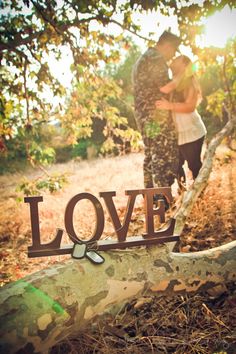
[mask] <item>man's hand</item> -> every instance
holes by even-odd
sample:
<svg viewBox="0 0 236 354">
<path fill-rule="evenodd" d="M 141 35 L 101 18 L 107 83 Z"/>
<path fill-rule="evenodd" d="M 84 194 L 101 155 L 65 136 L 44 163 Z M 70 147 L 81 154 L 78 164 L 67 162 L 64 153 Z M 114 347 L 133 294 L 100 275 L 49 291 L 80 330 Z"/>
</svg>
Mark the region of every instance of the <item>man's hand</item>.
<svg viewBox="0 0 236 354">
<path fill-rule="evenodd" d="M 158 109 L 171 110 L 172 108 L 172 103 L 170 102 L 164 98 L 160 99 L 162 100 L 157 100 L 155 103 L 156 108 Z"/>
</svg>

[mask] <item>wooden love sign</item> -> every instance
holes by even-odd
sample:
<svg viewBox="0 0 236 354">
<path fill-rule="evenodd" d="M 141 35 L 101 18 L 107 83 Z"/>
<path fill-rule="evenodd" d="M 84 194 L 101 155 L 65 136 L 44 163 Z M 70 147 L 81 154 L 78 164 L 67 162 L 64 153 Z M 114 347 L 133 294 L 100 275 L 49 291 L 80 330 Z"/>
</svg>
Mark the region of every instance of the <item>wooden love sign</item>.
<svg viewBox="0 0 236 354">
<path fill-rule="evenodd" d="M 104 199 L 105 205 L 112 221 L 117 238 L 117 240 L 100 240 L 104 229 L 105 220 L 103 207 L 99 200 L 93 195 L 89 193 L 80 193 L 74 196 L 68 203 L 65 210 L 64 222 L 66 231 L 73 243 L 81 243 L 81 240 L 77 237 L 73 222 L 73 217 L 74 209 L 77 203 L 82 200 L 89 200 L 93 205 L 95 211 L 96 221 L 94 231 L 89 240 L 83 241 L 86 244 L 96 244 L 96 250 L 124 249 L 124 248 L 147 245 L 158 244 L 166 242 L 171 242 L 179 240 L 179 236 L 173 235 L 175 223 L 175 219 L 171 218 L 164 229 L 154 230 L 154 216 L 158 216 L 161 223 L 165 223 L 165 205 L 164 200 L 159 200 L 157 208 L 153 206 L 153 195 L 160 194 L 164 195 L 168 202 L 172 202 L 171 188 L 167 187 L 161 188 L 152 188 L 136 190 L 128 190 L 124 192 L 128 197 L 128 201 L 124 218 L 123 223 L 121 223 L 114 204 L 113 197 L 117 195 L 115 191 L 103 192 L 99 193 L 99 196 Z M 43 202 L 43 196 L 35 196 L 33 197 L 25 197 L 24 201 L 30 205 L 30 212 L 32 236 L 32 244 L 28 249 L 28 257 L 35 257 L 48 256 L 72 253 L 73 245 L 65 245 L 61 248 L 61 242 L 64 229 L 58 229 L 55 238 L 49 243 L 42 245 L 40 235 L 38 206 L 39 202 Z M 140 194 L 144 196 L 145 231 L 141 236 L 127 237 L 128 230 L 136 198 Z"/>
</svg>

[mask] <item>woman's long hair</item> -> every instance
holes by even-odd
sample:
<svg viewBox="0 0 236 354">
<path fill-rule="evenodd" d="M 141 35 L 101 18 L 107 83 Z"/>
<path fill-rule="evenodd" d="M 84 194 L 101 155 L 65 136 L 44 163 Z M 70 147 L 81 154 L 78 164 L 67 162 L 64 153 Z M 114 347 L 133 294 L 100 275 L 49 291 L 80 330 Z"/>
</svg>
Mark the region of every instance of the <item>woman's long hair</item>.
<svg viewBox="0 0 236 354">
<path fill-rule="evenodd" d="M 181 58 L 183 62 L 186 66 L 186 72 L 188 76 L 189 77 L 191 78 L 190 83 L 196 92 L 196 93 L 198 97 L 198 103 L 200 103 L 202 99 L 202 92 L 200 84 L 195 72 L 195 67 L 191 60 L 188 56 L 184 55 L 182 55 L 178 58 Z"/>
</svg>

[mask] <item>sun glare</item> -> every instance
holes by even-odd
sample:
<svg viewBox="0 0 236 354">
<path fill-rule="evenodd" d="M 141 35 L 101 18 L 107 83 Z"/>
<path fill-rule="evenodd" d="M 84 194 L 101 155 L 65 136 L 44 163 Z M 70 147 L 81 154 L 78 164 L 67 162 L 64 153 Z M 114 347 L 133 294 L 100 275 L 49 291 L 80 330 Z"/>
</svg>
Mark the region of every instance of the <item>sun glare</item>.
<svg viewBox="0 0 236 354">
<path fill-rule="evenodd" d="M 199 45 L 202 47 L 206 47 L 213 46 L 217 47 L 222 48 L 226 45 L 227 40 L 236 36 L 236 10 L 230 10 L 229 6 L 225 6 L 222 10 L 217 12 L 203 21 L 203 25 L 205 26 L 205 30 L 199 41 Z"/>
</svg>

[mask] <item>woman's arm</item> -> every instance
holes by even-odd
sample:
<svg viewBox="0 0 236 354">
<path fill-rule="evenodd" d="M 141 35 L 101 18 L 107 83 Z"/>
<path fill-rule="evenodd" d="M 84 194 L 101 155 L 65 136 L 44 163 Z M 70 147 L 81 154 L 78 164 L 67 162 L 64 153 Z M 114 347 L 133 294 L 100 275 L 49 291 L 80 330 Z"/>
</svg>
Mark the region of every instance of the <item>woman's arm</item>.
<svg viewBox="0 0 236 354">
<path fill-rule="evenodd" d="M 167 94 L 171 92 L 178 86 L 184 75 L 184 72 L 182 72 L 180 73 L 173 78 L 173 80 L 172 80 L 165 85 L 160 88 L 160 91 L 163 93 Z"/>
<path fill-rule="evenodd" d="M 185 102 L 169 102 L 168 100 L 164 99 L 156 101 L 156 108 L 160 109 L 169 110 L 180 113 L 188 113 L 192 112 L 196 109 L 198 100 L 198 95 L 196 91 L 193 87 L 191 87 L 188 92 Z"/>
</svg>

